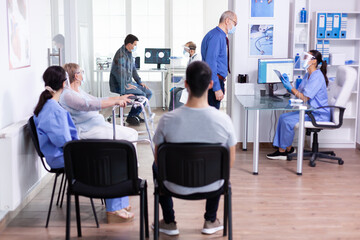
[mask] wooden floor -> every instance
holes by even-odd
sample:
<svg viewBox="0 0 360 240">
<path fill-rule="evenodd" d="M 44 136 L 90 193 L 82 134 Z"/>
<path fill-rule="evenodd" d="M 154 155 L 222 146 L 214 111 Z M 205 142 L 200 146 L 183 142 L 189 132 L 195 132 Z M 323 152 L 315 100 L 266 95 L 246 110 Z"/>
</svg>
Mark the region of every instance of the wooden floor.
<svg viewBox="0 0 360 240">
<path fill-rule="evenodd" d="M 312 239 L 360 239 L 360 151 L 355 149 L 336 149 L 337 155 L 343 157 L 345 164 L 341 166 L 333 163 L 318 162 L 316 168 L 308 167 L 308 161 L 304 160 L 303 176 L 296 176 L 296 161 L 267 160 L 264 155 L 273 149 L 267 148 L 260 148 L 259 176 L 252 175 L 252 151 L 243 152 L 238 148 L 235 165 L 231 172 L 231 178 L 233 193 L 233 239 Z M 55 206 L 52 211 L 49 227 L 44 229 L 52 183 L 50 182 L 17 216 L 0 235 L 0 239 L 63 239 L 65 235 L 65 206 L 61 209 Z M 96 228 L 88 199 L 80 197 L 83 239 L 139 239 L 139 197 L 130 197 L 130 202 L 136 215 L 134 222 L 122 224 L 107 224 L 105 210 L 98 199 L 95 202 L 97 213 L 100 220 L 100 228 Z M 218 233 L 211 236 L 205 236 L 200 233 L 203 223 L 204 201 L 186 201 L 175 199 L 175 209 L 180 235 L 176 237 L 168 237 L 161 234 L 159 239 L 228 239 L 222 237 L 222 233 Z M 149 217 L 149 222 L 153 223 L 153 187 L 151 167 L 153 159 L 149 145 L 138 144 L 139 176 L 148 179 Z M 77 238 L 75 217 L 73 213 L 71 235 L 73 239 Z M 222 222 L 223 201 L 221 200 L 218 216 Z M 150 240 L 153 233 L 150 229 Z"/>
</svg>

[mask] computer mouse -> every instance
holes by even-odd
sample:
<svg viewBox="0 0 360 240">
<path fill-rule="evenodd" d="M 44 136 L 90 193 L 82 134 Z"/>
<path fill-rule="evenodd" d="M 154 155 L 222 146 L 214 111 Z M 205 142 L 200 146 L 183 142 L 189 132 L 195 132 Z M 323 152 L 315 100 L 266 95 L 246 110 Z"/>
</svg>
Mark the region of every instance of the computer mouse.
<svg viewBox="0 0 360 240">
<path fill-rule="evenodd" d="M 289 93 L 285 93 L 283 96 L 287 98 L 288 98 L 292 95 Z"/>
</svg>

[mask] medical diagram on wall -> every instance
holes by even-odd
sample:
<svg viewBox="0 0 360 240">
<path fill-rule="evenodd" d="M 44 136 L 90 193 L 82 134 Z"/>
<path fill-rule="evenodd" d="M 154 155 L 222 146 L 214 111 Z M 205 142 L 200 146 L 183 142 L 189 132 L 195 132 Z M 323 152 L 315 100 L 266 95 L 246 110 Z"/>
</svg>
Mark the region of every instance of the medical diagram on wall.
<svg viewBox="0 0 360 240">
<path fill-rule="evenodd" d="M 274 17 L 274 0 L 251 0 L 251 17 Z"/>
<path fill-rule="evenodd" d="M 274 25 L 249 25 L 249 55 L 252 56 L 272 56 L 273 54 L 273 35 Z"/>
</svg>

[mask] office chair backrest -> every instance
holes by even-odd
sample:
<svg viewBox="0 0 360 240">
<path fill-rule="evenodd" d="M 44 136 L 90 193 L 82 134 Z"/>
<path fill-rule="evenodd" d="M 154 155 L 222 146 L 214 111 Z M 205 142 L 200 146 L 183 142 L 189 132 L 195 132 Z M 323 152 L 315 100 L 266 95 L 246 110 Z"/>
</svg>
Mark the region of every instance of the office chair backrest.
<svg viewBox="0 0 360 240">
<path fill-rule="evenodd" d="M 354 68 L 347 66 L 340 66 L 337 70 L 335 82 L 329 89 L 328 102 L 330 106 L 346 107 L 355 83 L 356 82 L 357 74 L 356 70 Z M 332 120 L 335 124 L 339 124 L 339 110 L 335 109 L 331 114 Z"/>
<path fill-rule="evenodd" d="M 71 184 L 77 182 L 86 187 L 101 188 L 108 186 L 112 186 L 127 181 L 133 181 L 134 189 L 138 178 L 136 152 L 132 143 L 124 140 L 106 140 L 90 139 L 88 140 L 77 140 L 66 143 L 64 147 L 64 153 L 65 169 L 67 177 L 71 182 Z"/>
<path fill-rule="evenodd" d="M 159 146 L 157 155 L 158 167 L 158 179 L 162 182 L 166 180 L 179 185 L 187 187 L 199 187 L 207 185 L 221 179 L 228 180 L 229 178 L 229 151 L 226 147 L 219 144 L 187 143 L 165 143 Z"/>
</svg>

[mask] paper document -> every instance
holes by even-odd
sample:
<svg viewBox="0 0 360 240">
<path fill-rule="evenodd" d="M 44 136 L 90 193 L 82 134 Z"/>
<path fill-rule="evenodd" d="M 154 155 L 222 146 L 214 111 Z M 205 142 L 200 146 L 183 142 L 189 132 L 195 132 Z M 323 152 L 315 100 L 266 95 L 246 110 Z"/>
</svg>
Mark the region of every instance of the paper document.
<svg viewBox="0 0 360 240">
<path fill-rule="evenodd" d="M 186 104 L 186 103 L 188 99 L 188 92 L 186 88 L 182 91 L 182 93 L 180 98 L 180 102 Z"/>
</svg>

